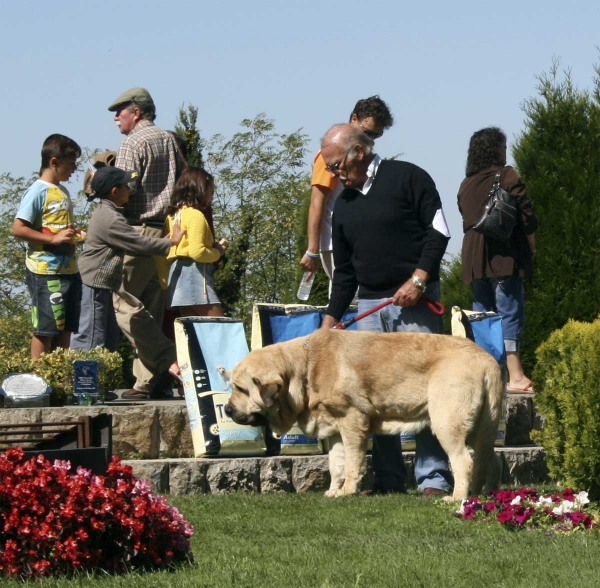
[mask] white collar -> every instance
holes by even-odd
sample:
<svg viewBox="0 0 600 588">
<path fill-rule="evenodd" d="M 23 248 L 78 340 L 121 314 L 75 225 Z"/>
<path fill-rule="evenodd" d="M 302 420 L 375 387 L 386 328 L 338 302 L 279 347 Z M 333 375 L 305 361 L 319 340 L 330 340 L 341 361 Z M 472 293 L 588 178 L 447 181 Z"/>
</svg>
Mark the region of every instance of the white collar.
<svg viewBox="0 0 600 588">
<path fill-rule="evenodd" d="M 373 160 L 371 162 L 367 170 L 367 180 L 363 186 L 360 190 L 365 196 L 370 189 L 374 181 L 379 165 L 381 161 L 381 157 L 377 154 L 374 154 Z"/>
</svg>

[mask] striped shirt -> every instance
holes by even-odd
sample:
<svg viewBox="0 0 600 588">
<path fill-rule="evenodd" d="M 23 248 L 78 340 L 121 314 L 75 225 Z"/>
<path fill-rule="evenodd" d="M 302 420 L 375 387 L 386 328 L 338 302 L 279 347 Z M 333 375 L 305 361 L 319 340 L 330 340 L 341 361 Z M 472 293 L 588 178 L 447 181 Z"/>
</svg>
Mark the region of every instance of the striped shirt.
<svg viewBox="0 0 600 588">
<path fill-rule="evenodd" d="M 178 155 L 173 136 L 159 128 L 152 122 L 148 120 L 141 120 L 122 142 L 116 159 L 115 166 L 127 171 L 132 171 L 136 170 L 140 172 L 140 179 L 136 188 L 136 193 L 132 195 L 126 207 L 126 217 L 131 224 L 152 223 L 160 223 L 164 222 L 177 176 Z"/>
</svg>

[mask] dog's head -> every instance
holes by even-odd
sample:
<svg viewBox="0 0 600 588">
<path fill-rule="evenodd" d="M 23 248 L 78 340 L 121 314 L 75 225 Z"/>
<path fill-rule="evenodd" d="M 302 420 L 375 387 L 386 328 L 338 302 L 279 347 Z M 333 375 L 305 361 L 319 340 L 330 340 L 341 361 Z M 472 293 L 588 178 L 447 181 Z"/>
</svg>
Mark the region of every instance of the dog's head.
<svg viewBox="0 0 600 588">
<path fill-rule="evenodd" d="M 236 424 L 255 426 L 262 426 L 269 424 L 276 433 L 283 434 L 287 432 L 296 420 L 295 403 L 290 400 L 290 378 L 278 369 L 271 353 L 263 353 L 269 348 L 265 348 L 262 353 L 252 352 L 237 364 L 233 370 L 231 378 L 232 394 L 229 401 L 225 407 L 225 412 Z"/>
</svg>

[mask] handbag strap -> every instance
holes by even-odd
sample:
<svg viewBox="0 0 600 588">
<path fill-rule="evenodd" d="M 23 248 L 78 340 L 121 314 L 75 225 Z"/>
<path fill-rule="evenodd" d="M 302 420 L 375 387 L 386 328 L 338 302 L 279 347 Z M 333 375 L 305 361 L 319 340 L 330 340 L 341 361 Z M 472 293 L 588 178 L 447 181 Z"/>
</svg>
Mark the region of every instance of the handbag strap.
<svg viewBox="0 0 600 588">
<path fill-rule="evenodd" d="M 500 188 L 500 178 L 501 174 L 500 173 L 496 173 L 494 180 L 494 182 L 490 192 L 490 196 L 493 196 Z"/>
</svg>

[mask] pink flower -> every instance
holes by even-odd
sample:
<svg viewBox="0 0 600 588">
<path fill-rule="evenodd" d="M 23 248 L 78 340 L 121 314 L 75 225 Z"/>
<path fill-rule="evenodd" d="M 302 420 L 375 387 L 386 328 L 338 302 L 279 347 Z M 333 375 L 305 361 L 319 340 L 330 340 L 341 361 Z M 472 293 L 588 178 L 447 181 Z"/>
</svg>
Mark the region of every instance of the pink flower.
<svg viewBox="0 0 600 588">
<path fill-rule="evenodd" d="M 497 514 L 497 519 L 500 523 L 504 524 L 508 523 L 512 519 L 512 515 L 510 512 L 506 511 L 502 511 Z"/>
</svg>

